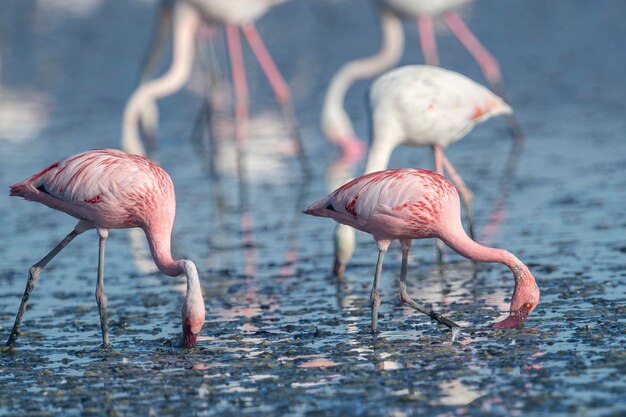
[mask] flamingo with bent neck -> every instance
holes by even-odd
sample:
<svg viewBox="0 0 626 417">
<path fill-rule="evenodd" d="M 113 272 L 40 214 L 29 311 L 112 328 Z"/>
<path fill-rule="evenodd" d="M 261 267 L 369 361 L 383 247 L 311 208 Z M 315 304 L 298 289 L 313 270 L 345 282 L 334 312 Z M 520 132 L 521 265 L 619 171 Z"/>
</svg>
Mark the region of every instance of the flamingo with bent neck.
<svg viewBox="0 0 626 417">
<path fill-rule="evenodd" d="M 100 318 L 103 346 L 110 347 L 106 315 L 107 299 L 104 289 L 104 259 L 105 243 L 110 229 L 118 229 L 139 227 L 145 232 L 153 258 L 160 271 L 169 276 L 186 275 L 187 287 L 182 309 L 182 332 L 177 344 L 187 348 L 194 347 L 197 335 L 204 324 L 205 308 L 198 274 L 195 264 L 189 260 L 173 260 L 170 249 L 171 234 L 175 215 L 175 191 L 169 175 L 160 167 L 146 158 L 117 150 L 107 149 L 97 149 L 78 154 L 53 164 L 39 173 L 11 186 L 11 195 L 41 203 L 53 209 L 64 212 L 80 220 L 73 230 L 50 252 L 30 268 L 26 288 L 7 345 L 12 346 L 17 339 L 22 318 L 34 286 L 43 268 L 77 236 L 88 230 L 96 228 L 99 236 L 99 251 L 96 296 Z"/>
<path fill-rule="evenodd" d="M 381 302 L 379 287 L 384 256 L 392 240 L 400 240 L 402 247 L 402 262 L 400 280 L 399 300 L 404 304 L 427 315 L 452 329 L 454 336 L 459 326 L 441 315 L 415 302 L 408 293 L 406 282 L 408 255 L 413 239 L 439 238 L 460 255 L 477 262 L 497 262 L 505 265 L 512 271 L 514 278 L 514 289 L 508 316 L 493 327 L 517 327 L 522 325 L 539 301 L 540 292 L 531 271 L 517 257 L 505 250 L 483 246 L 472 240 L 466 233 L 461 223 L 459 196 L 454 186 L 444 177 L 434 172 L 421 169 L 392 169 L 368 174 L 353 180 L 311 205 L 304 213 L 315 216 L 332 218 L 337 222 L 371 234 L 377 242 L 379 253 L 370 299 L 371 305 L 371 327 L 373 332 L 377 332 L 378 314 Z"/>
</svg>

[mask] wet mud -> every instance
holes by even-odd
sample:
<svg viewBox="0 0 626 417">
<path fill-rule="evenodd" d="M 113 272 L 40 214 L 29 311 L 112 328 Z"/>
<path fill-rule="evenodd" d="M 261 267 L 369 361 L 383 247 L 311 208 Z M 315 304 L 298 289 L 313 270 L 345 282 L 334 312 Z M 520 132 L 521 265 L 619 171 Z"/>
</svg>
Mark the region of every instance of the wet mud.
<svg viewBox="0 0 626 417">
<path fill-rule="evenodd" d="M 331 277 L 333 222 L 303 215 L 301 210 L 327 192 L 327 170 L 338 153 L 322 136 L 317 124 L 324 90 L 330 76 L 344 61 L 373 53 L 379 45 L 374 7 L 359 0 L 295 1 L 275 9 L 257 25 L 294 91 L 296 110 L 315 174 L 310 182 L 303 181 L 281 113 L 247 50 L 253 104 L 247 145 L 246 204 L 242 207 L 230 118 L 216 122 L 219 181 L 209 175 L 209 150 L 190 139 L 206 78 L 199 67 L 189 89 L 160 103 L 161 121 L 156 159 L 170 173 L 177 190 L 177 214 L 172 247 L 177 256 L 193 259 L 200 270 L 208 317 L 194 350 L 175 349 L 185 281 L 155 272 L 141 235 L 113 230 L 107 243 L 105 283 L 112 349 L 102 349 L 96 301 L 97 233 L 81 235 L 43 272 L 31 298 L 16 347 L 0 349 L 0 416 L 132 416 L 326 415 L 447 416 L 617 416 L 626 414 L 626 175 L 626 111 L 623 72 L 626 4 L 619 2 L 479 0 L 462 15 L 500 62 L 509 97 L 528 136 L 513 173 L 506 169 L 512 146 L 504 119 L 491 120 L 448 149 L 448 155 L 474 192 L 474 211 L 481 243 L 509 249 L 530 266 L 541 290 L 541 301 L 522 329 L 492 330 L 489 325 L 506 313 L 513 288 L 512 274 L 501 265 L 473 264 L 446 249 L 444 267 L 436 265 L 433 241 L 414 242 L 409 263 L 409 293 L 464 327 L 454 342 L 449 331 L 397 301 L 401 247 L 392 244 L 382 272 L 380 334 L 371 335 L 368 300 L 377 251 L 371 236 L 358 234 L 356 253 L 342 282 Z M 23 105 L 37 110 L 44 127 L 34 138 L 0 132 L 0 183 L 7 186 L 66 156 L 93 147 L 118 147 L 122 107 L 138 79 L 139 65 L 151 31 L 153 5 L 149 2 L 86 2 L 81 8 L 55 9 L 48 3 L 14 1 L 7 4 L 12 19 L 0 16 L 2 69 L 0 91 L 20 91 L 46 99 Z M 30 267 L 74 227 L 73 218 L 5 195 L 0 200 L 0 337 L 8 337 Z M 443 27 L 437 31 L 442 64 L 483 83 L 478 67 Z M 360 82 L 351 89 L 346 104 L 360 137 L 368 137 L 363 97 L 368 82 Z M 396 150 L 390 165 L 432 167 L 431 153 L 424 148 Z M 422 62 L 414 26 L 407 23 L 404 63 Z M 333 171 L 353 176 L 363 168 L 359 165 Z"/>
</svg>

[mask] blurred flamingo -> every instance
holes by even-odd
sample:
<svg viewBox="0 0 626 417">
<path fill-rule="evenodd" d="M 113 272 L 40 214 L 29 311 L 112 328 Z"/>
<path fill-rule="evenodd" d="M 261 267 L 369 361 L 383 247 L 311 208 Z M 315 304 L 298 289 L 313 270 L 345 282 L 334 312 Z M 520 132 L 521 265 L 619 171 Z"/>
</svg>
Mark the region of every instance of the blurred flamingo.
<svg viewBox="0 0 626 417">
<path fill-rule="evenodd" d="M 105 243 L 110 229 L 118 229 L 139 227 L 145 231 L 153 258 L 159 270 L 169 276 L 186 275 L 187 287 L 182 309 L 182 334 L 177 342 L 186 348 L 194 347 L 197 335 L 204 323 L 205 308 L 196 265 L 191 260 L 174 260 L 171 255 L 170 246 L 171 235 L 175 214 L 175 191 L 169 175 L 157 165 L 144 157 L 110 149 L 97 149 L 78 154 L 53 164 L 42 171 L 12 186 L 10 195 L 41 203 L 53 209 L 61 211 L 79 219 L 78 225 L 51 251 L 30 268 L 26 287 L 7 346 L 12 346 L 18 337 L 19 327 L 32 290 L 43 268 L 78 235 L 90 229 L 96 228 L 99 236 L 99 251 L 96 296 L 101 324 L 103 347 L 110 346 L 106 317 L 107 298 L 104 292 L 104 257 Z"/>
<path fill-rule="evenodd" d="M 413 239 L 438 237 L 460 255 L 478 262 L 496 262 L 504 264 L 513 272 L 515 285 L 508 318 L 494 324 L 494 327 L 519 327 L 539 303 L 539 290 L 533 276 L 525 264 L 512 254 L 504 250 L 483 246 L 470 239 L 464 231 L 460 218 L 459 196 L 454 186 L 444 177 L 431 171 L 420 169 L 393 169 L 368 174 L 351 181 L 315 203 L 305 210 L 306 214 L 331 218 L 338 222 L 371 234 L 377 243 L 379 251 L 378 260 L 370 299 L 372 310 L 372 331 L 376 332 L 380 303 L 379 286 L 384 256 L 391 242 L 397 239 L 402 243 L 402 261 L 400 281 L 399 300 L 404 304 L 427 315 L 452 329 L 454 335 L 458 329 L 458 325 L 430 309 L 416 303 L 407 292 L 406 280 L 408 255 Z"/>
<path fill-rule="evenodd" d="M 322 111 L 321 128 L 328 139 L 342 148 L 342 152 L 364 152 L 363 143 L 356 138 L 352 124 L 343 105 L 346 93 L 355 81 L 372 77 L 390 68 L 398 62 L 404 49 L 404 38 L 401 19 L 406 18 L 417 19 L 422 49 L 425 59 L 427 65 L 439 65 L 433 29 L 433 18 L 441 16 L 444 22 L 479 64 L 486 80 L 491 84 L 498 95 L 505 98 L 505 93 L 497 60 L 485 49 L 454 10 L 472 0 L 378 0 L 380 11 L 380 19 L 382 42 L 379 52 L 369 57 L 351 61 L 343 65 L 332 78 L 326 94 Z M 509 121 L 514 138 L 518 141 L 524 139 L 520 125 L 512 114 Z"/>
<path fill-rule="evenodd" d="M 244 139 L 246 132 L 245 123 L 248 113 L 248 93 L 240 39 L 240 29 L 246 39 L 266 76 L 288 122 L 303 169 L 308 176 L 309 168 L 293 109 L 290 90 L 268 52 L 253 23 L 273 6 L 286 0 L 193 0 L 176 0 L 173 5 L 167 1 L 163 2 L 162 8 L 165 16 L 170 13 L 169 8 L 173 6 L 171 22 L 173 35 L 173 54 L 172 63 L 168 71 L 161 77 L 144 83 L 131 95 L 124 111 L 122 130 L 122 148 L 132 153 L 145 155 L 145 149 L 140 138 L 138 124 L 140 113 L 151 106 L 157 100 L 179 90 L 189 78 L 195 53 L 193 43 L 194 37 L 203 22 L 226 27 L 228 50 L 230 55 L 235 96 L 236 138 L 238 142 Z M 152 64 L 149 57 L 144 66 L 144 74 Z M 154 43 L 158 45 L 162 30 L 158 30 Z M 167 17 L 160 20 L 169 21 Z"/>
</svg>

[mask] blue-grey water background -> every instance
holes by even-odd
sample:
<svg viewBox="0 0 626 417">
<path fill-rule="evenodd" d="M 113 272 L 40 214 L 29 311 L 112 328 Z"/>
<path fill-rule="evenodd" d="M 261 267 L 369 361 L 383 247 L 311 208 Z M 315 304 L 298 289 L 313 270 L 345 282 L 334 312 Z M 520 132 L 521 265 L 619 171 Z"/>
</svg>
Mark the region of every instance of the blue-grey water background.
<svg viewBox="0 0 626 417">
<path fill-rule="evenodd" d="M 330 278 L 333 222 L 301 215 L 300 210 L 327 192 L 326 170 L 338 151 L 326 142 L 318 128 L 320 107 L 328 80 L 343 62 L 373 53 L 380 43 L 375 7 L 365 0 L 293 0 L 269 13 L 256 25 L 294 92 L 296 111 L 314 167 L 313 181 L 304 187 L 274 98 L 249 50 L 245 51 L 253 103 L 248 144 L 249 213 L 240 213 L 229 119 L 222 124 L 225 138 L 220 142 L 220 182 L 209 180 L 206 156 L 189 140 L 206 81 L 199 67 L 186 90 L 159 103 L 161 113 L 157 159 L 174 180 L 178 207 L 173 239 L 174 254 L 195 260 L 201 273 L 208 317 L 195 350 L 187 352 L 170 347 L 179 327 L 184 281 L 157 272 L 128 231 L 112 231 L 107 248 L 105 280 L 112 350 L 100 350 L 100 330 L 94 294 L 97 258 L 97 235 L 90 231 L 73 242 L 43 273 L 31 299 L 17 349 L 0 353 L 0 415 L 59 416 L 388 415 L 617 416 L 626 414 L 626 215 L 626 132 L 625 76 L 626 3 L 620 0 L 478 0 L 461 15 L 500 62 L 509 98 L 528 136 L 496 230 L 484 235 L 489 244 L 513 251 L 530 266 L 542 291 L 542 300 L 522 330 L 493 331 L 488 326 L 506 310 L 513 286 L 511 273 L 499 264 L 476 266 L 447 250 L 445 268 L 438 270 L 431 241 L 415 242 L 410 261 L 409 288 L 414 297 L 432 305 L 466 327 L 458 341 L 451 343 L 448 331 L 398 303 L 399 245 L 392 246 L 383 271 L 380 335 L 370 335 L 368 297 L 377 250 L 370 236 L 361 234 L 344 283 Z M 153 28 L 155 1 L 3 0 L 0 16 L 0 182 L 4 188 L 69 155 L 94 147 L 119 147 L 122 106 L 134 87 Z M 27 269 L 73 228 L 74 218 L 9 196 L 0 198 L 0 337 L 7 338 L 25 283 Z M 449 148 L 448 155 L 474 192 L 474 208 L 479 232 L 492 220 L 511 143 L 504 120 L 496 119 L 476 128 L 467 138 Z M 441 63 L 484 84 L 478 66 L 444 27 L 437 26 Z M 360 137 L 367 138 L 364 95 L 369 82 L 356 83 L 345 102 Z M 433 167 L 428 149 L 401 149 L 393 155 L 392 166 Z M 405 64 L 422 62 L 415 25 L 407 21 Z"/>
</svg>

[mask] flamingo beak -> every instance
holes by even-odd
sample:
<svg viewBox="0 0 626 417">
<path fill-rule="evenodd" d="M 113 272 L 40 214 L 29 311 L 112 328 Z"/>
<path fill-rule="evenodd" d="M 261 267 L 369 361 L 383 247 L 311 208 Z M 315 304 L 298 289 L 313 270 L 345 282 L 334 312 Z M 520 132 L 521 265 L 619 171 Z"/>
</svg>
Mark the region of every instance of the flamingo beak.
<svg viewBox="0 0 626 417">
<path fill-rule="evenodd" d="M 181 346 L 188 349 L 193 348 L 195 347 L 196 339 L 198 334 L 197 333 L 193 333 L 189 331 L 184 331 L 182 335 Z"/>
<path fill-rule="evenodd" d="M 512 312 L 508 317 L 501 321 L 497 322 L 492 325 L 493 328 L 518 328 L 524 323 L 524 319 L 516 312 Z"/>
<path fill-rule="evenodd" d="M 529 304 L 524 304 L 519 310 L 515 311 L 511 311 L 509 316 L 503 320 L 492 325 L 493 328 L 517 328 L 521 327 L 532 310 L 532 306 Z"/>
<path fill-rule="evenodd" d="M 341 279 L 345 278 L 346 265 L 342 262 L 337 259 L 335 259 L 333 267 L 333 276 L 338 278 Z"/>
</svg>

